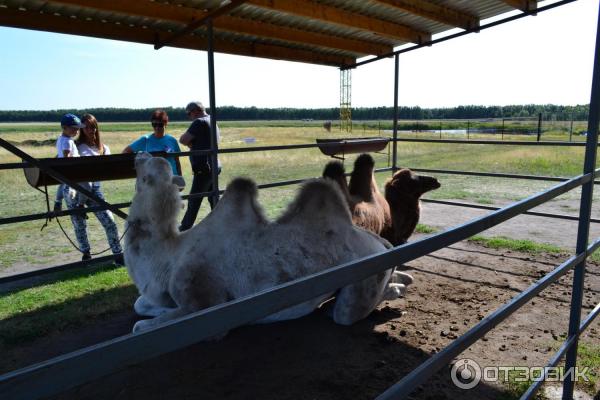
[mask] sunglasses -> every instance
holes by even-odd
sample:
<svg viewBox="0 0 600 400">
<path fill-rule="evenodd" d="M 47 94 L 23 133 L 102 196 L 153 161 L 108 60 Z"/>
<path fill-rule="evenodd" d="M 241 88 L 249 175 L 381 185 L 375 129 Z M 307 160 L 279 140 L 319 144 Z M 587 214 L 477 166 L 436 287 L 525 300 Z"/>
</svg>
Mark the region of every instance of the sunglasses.
<svg viewBox="0 0 600 400">
<path fill-rule="evenodd" d="M 152 127 L 157 128 L 161 128 L 165 126 L 166 125 L 162 122 L 153 122 L 151 123 Z"/>
</svg>

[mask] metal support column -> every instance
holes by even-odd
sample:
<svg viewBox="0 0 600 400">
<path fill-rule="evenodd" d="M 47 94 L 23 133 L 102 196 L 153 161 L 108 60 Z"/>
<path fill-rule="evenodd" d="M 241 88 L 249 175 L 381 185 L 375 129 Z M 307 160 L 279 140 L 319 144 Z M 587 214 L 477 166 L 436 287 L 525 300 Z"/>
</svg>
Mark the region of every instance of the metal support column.
<svg viewBox="0 0 600 400">
<path fill-rule="evenodd" d="M 213 182 L 211 198 L 214 198 L 214 205 L 219 201 L 218 163 L 217 159 L 218 153 L 217 130 L 217 115 L 215 95 L 214 53 L 213 34 L 213 22 L 212 18 L 207 21 L 208 45 L 208 64 L 210 108 L 211 114 L 211 152 L 210 157 L 212 181 Z"/>
<path fill-rule="evenodd" d="M 600 11 L 597 23 L 597 31 L 591 92 L 591 96 L 588 123 L 588 130 L 584 166 L 584 174 L 594 173 L 597 155 L 599 117 L 600 111 Z M 576 366 L 578 339 L 581 317 L 581 311 L 585 274 L 585 259 L 575 267 L 574 273 L 568 335 L 567 340 L 575 337 L 573 346 L 567 351 L 565 368 L 567 372 Z M 576 250 L 577 254 L 586 252 L 588 243 L 594 181 L 592 178 L 582 186 L 581 200 Z M 563 386 L 563 400 L 571 400 L 573 395 L 575 371 L 571 370 L 571 379 L 565 379 Z"/>
<path fill-rule="evenodd" d="M 392 164 L 392 171 L 393 173 L 398 169 L 397 164 L 397 146 L 398 114 L 398 109 L 399 75 L 399 56 L 397 53 L 395 56 L 395 65 L 394 78 L 395 76 L 394 85 L 394 105 L 393 128 L 393 141 Z"/>
</svg>

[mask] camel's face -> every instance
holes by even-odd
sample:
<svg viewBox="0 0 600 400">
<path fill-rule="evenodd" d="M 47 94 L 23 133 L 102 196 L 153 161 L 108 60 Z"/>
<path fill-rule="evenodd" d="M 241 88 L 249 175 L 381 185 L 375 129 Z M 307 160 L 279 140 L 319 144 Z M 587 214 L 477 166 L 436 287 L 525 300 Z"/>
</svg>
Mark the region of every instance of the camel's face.
<svg viewBox="0 0 600 400">
<path fill-rule="evenodd" d="M 410 195 L 418 198 L 423 194 L 427 192 L 439 188 L 441 185 L 435 177 L 417 175 L 408 169 L 403 169 L 396 172 L 393 176 L 391 180 L 385 184 L 386 195 L 391 195 L 396 194 L 405 196 Z"/>
<path fill-rule="evenodd" d="M 167 161 L 160 157 L 153 157 L 148 153 L 143 152 L 138 154 L 135 159 L 135 167 L 137 172 L 136 187 L 136 192 L 140 193 L 149 192 L 166 185 L 175 184 L 179 187 L 185 186 L 185 184 L 182 177 L 177 176 L 173 176 L 171 167 Z"/>
</svg>

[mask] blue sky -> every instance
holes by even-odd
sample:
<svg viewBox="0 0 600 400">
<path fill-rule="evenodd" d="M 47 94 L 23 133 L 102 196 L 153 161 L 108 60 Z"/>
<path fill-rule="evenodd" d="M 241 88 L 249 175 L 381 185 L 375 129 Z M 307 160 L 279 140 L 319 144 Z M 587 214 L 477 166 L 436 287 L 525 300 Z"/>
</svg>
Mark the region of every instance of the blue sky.
<svg viewBox="0 0 600 400">
<path fill-rule="evenodd" d="M 441 107 L 471 104 L 494 105 L 540 103 L 581 104 L 589 102 L 594 46 L 599 0 L 579 0 L 574 3 L 530 17 L 400 56 L 400 105 L 428 107 Z M 190 100 L 197 99 L 208 103 L 206 52 L 165 48 L 158 51 L 146 45 L 0 27 L 0 41 L 3 51 L 0 61 L 0 110 L 112 107 L 140 108 L 166 106 L 182 107 Z M 339 70 L 330 67 L 217 54 L 215 60 L 217 95 L 217 105 L 272 107 L 336 107 L 339 103 Z M 393 59 L 373 63 L 353 70 L 352 106 L 389 106 L 393 104 Z"/>
</svg>

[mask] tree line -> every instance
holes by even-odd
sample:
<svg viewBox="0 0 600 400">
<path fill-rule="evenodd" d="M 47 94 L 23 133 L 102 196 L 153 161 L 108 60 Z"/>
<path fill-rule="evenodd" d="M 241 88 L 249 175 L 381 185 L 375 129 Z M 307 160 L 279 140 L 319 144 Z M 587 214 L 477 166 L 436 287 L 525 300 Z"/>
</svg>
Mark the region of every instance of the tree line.
<svg viewBox="0 0 600 400">
<path fill-rule="evenodd" d="M 589 110 L 589 105 L 566 106 L 549 104 L 545 105 L 531 105 L 487 106 L 472 105 L 443 108 L 399 107 L 399 119 L 423 120 L 432 119 L 471 119 L 536 117 L 541 113 L 544 120 L 586 120 Z M 0 110 L 0 122 L 58 122 L 63 114 L 69 112 L 81 115 L 87 112 L 95 115 L 99 120 L 114 122 L 136 122 L 149 120 L 151 114 L 156 108 L 137 109 L 121 108 L 94 108 L 82 110 Z M 217 119 L 226 121 L 245 120 L 301 120 L 305 119 L 326 120 L 339 120 L 339 108 L 321 108 L 317 109 L 301 108 L 268 108 L 224 106 L 217 108 Z M 352 120 L 393 120 L 393 107 L 359 107 L 352 109 Z M 163 107 L 170 119 L 175 121 L 188 119 L 183 108 Z"/>
</svg>

